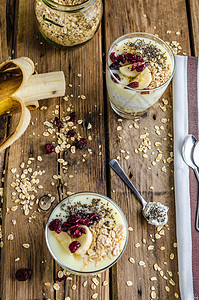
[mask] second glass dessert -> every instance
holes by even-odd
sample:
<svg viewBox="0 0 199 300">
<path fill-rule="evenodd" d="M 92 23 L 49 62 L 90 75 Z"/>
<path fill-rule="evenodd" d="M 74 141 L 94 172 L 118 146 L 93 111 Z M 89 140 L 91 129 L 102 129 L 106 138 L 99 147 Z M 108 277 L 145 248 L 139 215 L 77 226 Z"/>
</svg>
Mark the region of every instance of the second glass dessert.
<svg viewBox="0 0 199 300">
<path fill-rule="evenodd" d="M 121 210 L 114 201 L 104 196 L 94 193 L 88 193 L 75 194 L 65 199 L 57 205 L 51 214 L 47 223 L 45 232 L 47 245 L 53 257 L 62 267 L 70 272 L 81 275 L 95 274 L 105 270 L 117 262 L 123 253 L 127 243 L 128 237 L 128 228 L 126 218 Z"/>
<path fill-rule="evenodd" d="M 142 114 L 150 107 L 157 102 L 167 87 L 173 76 L 175 67 L 175 61 L 173 53 L 169 46 L 159 38 L 151 34 L 145 33 L 133 33 L 122 36 L 114 41 L 109 50 L 107 56 L 106 76 L 107 88 L 110 103 L 114 111 L 122 117 L 129 118 Z"/>
</svg>

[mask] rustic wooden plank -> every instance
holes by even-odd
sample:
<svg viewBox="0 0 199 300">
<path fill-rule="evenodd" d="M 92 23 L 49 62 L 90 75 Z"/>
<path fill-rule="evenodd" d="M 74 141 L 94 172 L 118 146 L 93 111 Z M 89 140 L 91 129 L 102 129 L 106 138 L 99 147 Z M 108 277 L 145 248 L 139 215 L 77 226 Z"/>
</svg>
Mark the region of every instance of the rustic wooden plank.
<svg viewBox="0 0 199 300">
<path fill-rule="evenodd" d="M 176 242 L 175 223 L 175 212 L 173 186 L 173 166 L 166 163 L 167 173 L 160 171 L 164 164 L 162 161 L 156 166 L 152 166 L 151 162 L 158 152 L 153 142 L 159 141 L 163 144 L 159 147 L 163 154 L 164 159 L 168 158 L 173 146 L 173 140 L 167 135 L 172 132 L 172 91 L 170 86 L 162 97 L 170 102 L 165 113 L 160 108 L 161 100 L 137 121 L 139 128 L 134 128 L 134 121 L 123 119 L 122 123 L 117 121 L 120 117 L 115 114 L 108 105 L 109 123 L 110 158 L 120 157 L 120 163 L 126 172 L 145 199 L 150 200 L 159 201 L 170 206 L 168 228 L 164 228 L 165 235 L 159 239 L 153 238 L 156 232 L 155 228 L 147 224 L 141 214 L 141 206 L 139 202 L 113 171 L 111 171 L 111 196 L 121 207 L 126 215 L 129 226 L 133 227 L 133 232 L 129 232 L 129 239 L 127 248 L 123 256 L 114 269 L 112 273 L 113 293 L 113 299 L 150 299 L 151 287 L 154 285 L 157 299 L 174 299 L 174 292 L 179 293 L 177 267 L 177 254 L 176 249 L 172 243 Z M 169 1 L 166 6 L 164 1 L 138 1 L 105 1 L 106 52 L 112 42 L 121 35 L 130 32 L 147 32 L 160 35 L 158 36 L 166 41 L 178 41 L 182 47 L 182 52 L 190 53 L 185 1 L 180 0 L 176 1 Z M 147 131 L 149 134 L 149 138 L 152 144 L 152 150 L 147 153 L 149 155 L 147 159 L 142 156 L 143 153 L 135 154 L 134 149 L 139 147 L 142 141 L 139 137 Z M 164 130 L 161 131 L 161 136 L 156 135 L 154 125 L 164 125 Z M 153 263 L 158 263 L 164 273 L 153 270 Z M 170 277 L 166 270 L 172 271 L 172 277 L 175 282 L 175 286 L 172 286 L 169 282 Z M 160 122 L 163 116 L 169 120 L 165 125 Z M 127 279 L 133 281 L 133 286 L 129 287 L 126 284 Z M 135 260 L 135 264 L 131 264 L 127 259 L 132 256 Z M 175 257 L 173 261 L 169 259 L 170 253 L 174 253 Z M 154 245 L 155 249 L 151 251 L 147 249 L 149 245 Z M 139 265 L 139 261 L 145 261 L 146 267 Z M 116 130 L 118 125 L 123 126 L 121 131 Z M 157 277 L 157 281 L 150 281 L 151 277 Z M 165 290 L 166 284 L 170 289 L 170 293 Z M 130 158 L 125 160 L 128 150 Z M 135 243 L 140 243 L 140 247 L 136 248 Z M 164 279 L 160 274 L 164 274 L 168 279 Z M 125 150 L 124 155 L 119 150 Z M 179 30 L 181 35 L 176 34 Z M 132 128 L 128 127 L 133 124 Z M 154 189 L 150 189 L 151 185 Z"/>
<path fill-rule="evenodd" d="M 57 182 L 53 187 L 51 183 L 53 174 L 59 174 L 60 168 L 57 161 L 58 155 L 54 154 L 50 155 L 45 154 L 44 146 L 50 139 L 42 135 L 44 129 L 43 122 L 54 118 L 52 111 L 55 111 L 57 104 L 60 116 L 67 108 L 69 104 L 61 99 L 54 99 L 41 101 L 41 106 L 47 106 L 47 110 L 36 110 L 31 113 L 34 124 L 29 126 L 26 132 L 8 151 L 6 169 L 4 219 L 4 225 L 5 245 L 3 249 L 3 275 L 2 279 L 4 288 L 2 299 L 43 299 L 62 299 L 70 295 L 71 299 L 89 299 L 94 292 L 99 292 L 101 299 L 109 299 L 109 287 L 102 287 L 101 282 L 95 291 L 90 290 L 91 277 L 87 277 L 88 285 L 85 289 L 81 284 L 87 278 L 72 276 L 72 282 L 77 284 L 77 289 L 73 291 L 69 279 L 64 283 L 60 283 L 60 290 L 55 292 L 52 287 L 59 267 L 55 264 L 48 251 L 44 239 L 44 227 L 49 213 L 36 213 L 36 219 L 28 223 L 19 206 L 16 212 L 6 211 L 7 207 L 11 208 L 14 204 L 11 200 L 11 192 L 13 191 L 10 187 L 13 175 L 10 170 L 16 166 L 17 173 L 21 174 L 20 165 L 23 162 L 27 163 L 29 157 L 35 157 L 42 156 L 42 161 L 34 160 L 31 165 L 32 169 L 36 170 L 38 166 L 47 171 L 40 179 L 40 183 L 44 188 L 38 192 L 38 197 L 49 192 L 57 198 L 53 205 L 65 196 L 66 192 L 91 191 L 106 194 L 105 169 L 104 163 L 105 158 L 104 133 L 103 106 L 102 64 L 101 45 L 101 29 L 89 43 L 79 48 L 67 50 L 61 50 L 51 46 L 41 38 L 34 21 L 33 10 L 33 1 L 19 0 L 18 30 L 16 42 L 15 55 L 19 57 L 28 55 L 37 65 L 36 69 L 39 73 L 59 70 L 63 70 L 67 77 L 67 85 L 72 82 L 73 88 L 67 86 L 66 93 L 75 95 L 70 99 L 78 119 L 84 119 L 83 127 L 79 129 L 85 137 L 92 136 L 92 141 L 88 141 L 88 148 L 92 149 L 92 154 L 88 154 L 83 164 L 81 151 L 74 156 L 69 155 L 69 167 L 68 174 L 74 174 L 74 179 L 69 179 L 67 174 L 61 173 L 61 182 L 68 181 L 68 188 L 62 192 L 62 186 Z M 33 269 L 32 279 L 23 283 L 15 280 L 14 275 L 17 269 L 26 267 Z M 10 132 L 15 128 L 17 121 L 17 116 L 13 116 L 11 121 Z M 108 271 L 101 275 L 100 281 L 108 280 Z M 15 239 L 8 242 L 7 237 L 12 231 Z M 25 250 L 22 246 L 23 243 L 30 243 L 30 248 Z M 80 100 L 77 96 L 84 93 L 86 100 Z M 87 131 L 86 124 L 92 123 L 92 129 Z M 12 218 L 17 220 L 15 227 L 11 224 Z M 45 286 L 44 282 L 50 282 L 50 287 Z M 15 262 L 16 257 L 20 257 L 19 261 Z M 82 74 L 81 78 L 77 77 L 78 73 Z M 98 150 L 101 143 L 102 148 Z"/>
<path fill-rule="evenodd" d="M 188 2 L 190 17 L 191 24 L 190 25 L 191 28 L 190 28 L 192 36 L 191 39 L 191 44 L 193 47 L 193 53 L 196 57 L 197 56 L 199 55 L 199 40 L 198 36 L 199 28 L 199 17 L 198 13 L 199 9 L 199 2 L 196 0 L 190 0 L 192 1 L 188 1 Z"/>
</svg>

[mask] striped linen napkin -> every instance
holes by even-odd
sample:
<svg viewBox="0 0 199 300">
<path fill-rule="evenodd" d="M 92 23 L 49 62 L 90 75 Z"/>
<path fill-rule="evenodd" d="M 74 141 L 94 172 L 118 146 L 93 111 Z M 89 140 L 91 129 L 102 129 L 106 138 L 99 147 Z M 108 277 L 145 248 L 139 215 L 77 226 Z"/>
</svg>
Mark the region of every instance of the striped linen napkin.
<svg viewBox="0 0 199 300">
<path fill-rule="evenodd" d="M 177 233 L 178 251 L 179 279 L 181 296 L 181 300 L 186 300 L 199 299 L 199 232 L 196 231 L 195 226 L 195 222 L 198 194 L 198 183 L 195 176 L 194 171 L 185 164 L 182 158 L 181 151 L 184 138 L 188 134 L 192 134 L 198 139 L 199 96 L 199 61 L 197 57 L 176 56 L 176 70 L 173 83 L 174 85 L 173 94 L 174 130 L 174 168 L 175 190 L 176 220 Z"/>
</svg>

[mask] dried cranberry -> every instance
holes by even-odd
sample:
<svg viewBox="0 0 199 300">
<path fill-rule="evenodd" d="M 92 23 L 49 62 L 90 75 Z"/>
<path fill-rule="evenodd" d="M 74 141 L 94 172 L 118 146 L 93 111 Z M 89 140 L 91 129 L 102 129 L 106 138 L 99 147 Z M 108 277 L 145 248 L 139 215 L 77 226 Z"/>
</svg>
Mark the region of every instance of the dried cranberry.
<svg viewBox="0 0 199 300">
<path fill-rule="evenodd" d="M 80 227 L 78 228 L 81 233 L 86 234 L 86 229 L 82 227 Z"/>
<path fill-rule="evenodd" d="M 80 149 L 81 149 L 85 148 L 87 144 L 87 140 L 83 138 L 82 138 L 76 143 L 76 147 Z"/>
<path fill-rule="evenodd" d="M 76 116 L 75 112 L 72 112 L 70 115 L 70 121 L 74 123 L 76 118 Z"/>
<path fill-rule="evenodd" d="M 134 63 L 133 65 L 132 63 L 132 68 L 131 69 L 132 71 L 135 70 L 138 65 L 136 64 L 138 63 Z"/>
<path fill-rule="evenodd" d="M 136 58 L 136 56 L 130 53 L 127 53 L 125 56 L 126 59 L 128 63 L 133 63 L 137 61 Z"/>
<path fill-rule="evenodd" d="M 117 58 L 117 62 L 120 62 L 124 64 L 126 60 L 126 59 L 125 55 L 120 55 L 115 58 Z"/>
<path fill-rule="evenodd" d="M 117 62 L 116 62 L 114 63 L 113 63 L 110 65 L 110 69 L 113 70 L 119 70 L 121 66 L 121 64 Z"/>
<path fill-rule="evenodd" d="M 26 280 L 31 278 L 32 272 L 30 269 L 19 269 L 18 271 L 17 269 L 16 275 L 16 279 L 19 281 L 26 281 Z"/>
<path fill-rule="evenodd" d="M 70 232 L 70 236 L 73 238 L 77 238 L 81 237 L 82 233 L 79 229 L 75 229 L 77 230 L 74 230 Z"/>
<path fill-rule="evenodd" d="M 69 224 L 73 224 L 78 223 L 81 218 L 78 216 L 72 216 L 68 218 L 67 221 Z"/>
<path fill-rule="evenodd" d="M 143 71 L 148 65 L 148 62 L 145 62 L 145 63 L 137 67 L 136 66 L 136 71 L 139 72 Z"/>
<path fill-rule="evenodd" d="M 78 241 L 73 241 L 71 244 L 70 242 L 69 249 L 71 253 L 75 253 L 81 245 Z"/>
<path fill-rule="evenodd" d="M 61 120 L 57 117 L 55 117 L 55 122 L 57 127 L 59 128 L 63 128 L 64 126 Z"/>
<path fill-rule="evenodd" d="M 76 225 L 69 226 L 68 229 L 69 230 L 76 230 L 79 226 L 79 224 L 74 224 Z"/>
<path fill-rule="evenodd" d="M 96 221 L 100 218 L 99 217 L 96 213 L 90 213 L 88 216 L 88 218 L 94 221 Z"/>
<path fill-rule="evenodd" d="M 135 55 L 135 58 L 137 62 L 144 62 L 144 60 L 141 56 L 137 55 Z"/>
<path fill-rule="evenodd" d="M 117 57 L 115 56 L 115 52 L 113 52 L 110 54 L 110 58 L 112 62 L 116 62 L 117 61 Z"/>
<path fill-rule="evenodd" d="M 46 144 L 45 148 L 48 154 L 49 153 L 55 152 L 55 147 L 50 143 L 48 144 Z"/>
<path fill-rule="evenodd" d="M 137 81 L 133 82 L 127 85 L 129 87 L 134 88 L 138 88 L 139 86 L 139 82 L 135 82 Z"/>
<path fill-rule="evenodd" d="M 85 219 L 81 219 L 79 222 L 84 225 L 89 226 L 93 224 L 95 222 L 93 220 L 89 220 L 89 219 L 87 216 Z"/>
<path fill-rule="evenodd" d="M 76 132 L 72 129 L 67 132 L 67 137 L 74 137 L 76 134 Z"/>
<path fill-rule="evenodd" d="M 71 225 L 66 222 L 65 221 L 62 225 L 62 231 L 67 231 L 70 226 Z"/>
<path fill-rule="evenodd" d="M 49 225 L 50 226 L 48 226 L 51 231 L 54 231 L 59 234 L 62 230 L 62 228 L 61 221 L 58 219 L 54 219 L 56 220 L 51 221 Z"/>
<path fill-rule="evenodd" d="M 116 73 L 113 73 L 114 77 L 115 76 L 120 82 L 121 80 L 120 76 Z M 112 75 L 111 78 L 112 79 L 114 83 L 119 84 Z"/>
</svg>

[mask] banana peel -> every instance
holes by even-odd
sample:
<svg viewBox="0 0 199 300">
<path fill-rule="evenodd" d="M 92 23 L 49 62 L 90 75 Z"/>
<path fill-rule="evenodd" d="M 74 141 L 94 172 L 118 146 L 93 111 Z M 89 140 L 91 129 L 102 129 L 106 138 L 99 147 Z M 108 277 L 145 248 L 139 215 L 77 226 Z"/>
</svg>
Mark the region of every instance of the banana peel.
<svg viewBox="0 0 199 300">
<path fill-rule="evenodd" d="M 65 95 L 65 79 L 64 74 L 62 71 L 39 74 L 34 74 L 35 70 L 33 61 L 28 56 L 6 61 L 0 65 L 0 115 L 11 113 L 12 114 L 20 112 L 21 113 L 19 122 L 14 132 L 5 140 L 0 145 L 0 152 L 4 150 L 19 138 L 25 131 L 30 123 L 31 116 L 29 110 L 37 109 L 39 106 L 38 100 L 56 97 L 60 97 Z"/>
</svg>

